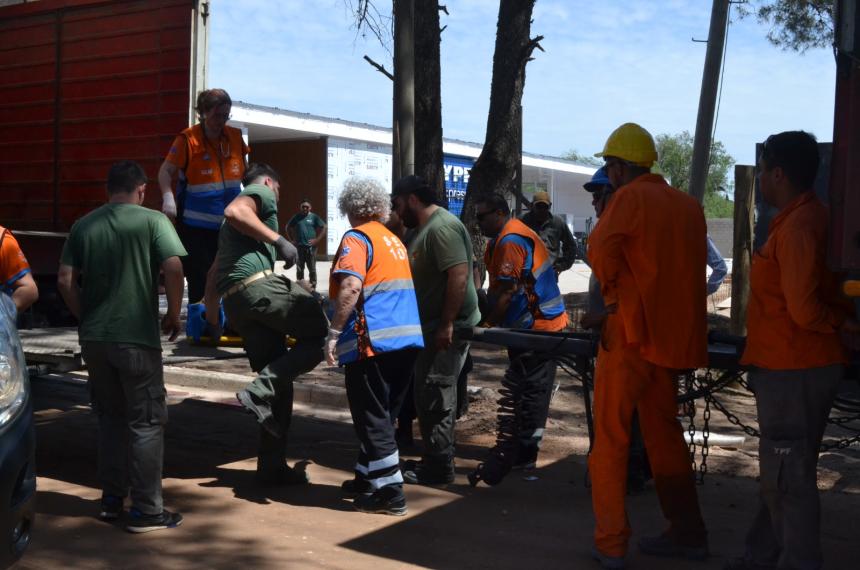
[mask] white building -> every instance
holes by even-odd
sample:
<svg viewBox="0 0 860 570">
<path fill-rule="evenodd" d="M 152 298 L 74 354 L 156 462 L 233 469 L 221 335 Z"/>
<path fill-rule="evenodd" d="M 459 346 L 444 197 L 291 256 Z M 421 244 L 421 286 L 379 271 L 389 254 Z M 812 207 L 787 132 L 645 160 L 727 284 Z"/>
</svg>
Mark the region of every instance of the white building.
<svg viewBox="0 0 860 570">
<path fill-rule="evenodd" d="M 319 250 L 321 255 L 332 255 L 349 224 L 337 209 L 337 198 L 346 179 L 353 174 L 378 178 L 387 187 L 391 187 L 391 129 L 377 126 L 317 116 L 234 101 L 230 125 L 243 129 L 251 149 L 250 160 L 270 163 L 282 176 L 282 193 L 279 213 L 282 227 L 297 210 L 299 202 L 306 198 L 312 202 L 314 209 L 328 224 L 327 251 Z M 575 232 L 585 232 L 588 219 L 594 217 L 590 197 L 581 186 L 591 178 L 595 168 L 552 157 L 523 153 L 523 193 L 528 197 L 539 189 L 550 193 L 554 213 L 563 216 Z M 450 209 L 457 214 L 468 179 L 468 170 L 482 151 L 480 144 L 444 139 L 443 145 Z"/>
</svg>

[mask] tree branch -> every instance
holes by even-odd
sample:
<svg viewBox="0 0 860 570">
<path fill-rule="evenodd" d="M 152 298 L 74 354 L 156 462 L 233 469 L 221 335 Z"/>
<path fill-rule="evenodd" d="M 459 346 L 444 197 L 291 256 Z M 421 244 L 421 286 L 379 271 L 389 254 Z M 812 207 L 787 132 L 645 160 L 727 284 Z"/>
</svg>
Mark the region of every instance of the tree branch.
<svg viewBox="0 0 860 570">
<path fill-rule="evenodd" d="M 445 14 L 450 16 L 446 5 L 439 5 L 439 11 L 444 12 Z"/>
<path fill-rule="evenodd" d="M 376 62 L 366 55 L 364 55 L 363 58 L 365 60 L 371 65 L 376 68 L 379 72 L 383 74 L 391 80 L 393 81 L 394 77 L 391 73 L 386 70 L 384 66 Z"/>
</svg>

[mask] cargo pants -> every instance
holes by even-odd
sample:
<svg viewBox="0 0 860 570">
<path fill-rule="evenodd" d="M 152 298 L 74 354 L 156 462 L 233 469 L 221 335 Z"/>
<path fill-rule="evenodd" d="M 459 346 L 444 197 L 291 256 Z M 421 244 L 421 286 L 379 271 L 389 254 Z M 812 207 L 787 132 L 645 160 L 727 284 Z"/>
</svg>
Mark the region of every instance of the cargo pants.
<svg viewBox="0 0 860 570">
<path fill-rule="evenodd" d="M 163 511 L 162 494 L 162 474 L 165 425 L 167 421 L 166 393 L 163 378 L 162 355 L 160 350 L 135 344 L 82 341 L 82 355 L 88 370 L 88 383 L 93 409 L 99 422 L 97 472 L 104 496 L 125 497 L 130 494 L 132 506 L 145 514 L 159 514 Z"/>
<path fill-rule="evenodd" d="M 757 369 L 749 372 L 750 385 L 755 394 L 761 437 L 759 443 L 760 481 L 760 505 L 746 538 L 745 559 L 757 564 L 782 568 L 817 569 L 823 567 L 820 537 L 820 502 L 817 484 L 817 466 L 820 446 L 833 402 L 844 371 L 842 364 L 815 368 L 794 370 L 773 370 Z"/>
<path fill-rule="evenodd" d="M 242 336 L 250 364 L 258 376 L 246 387 L 250 393 L 269 404 L 282 429 L 283 437 L 277 439 L 261 426 L 258 471 L 269 472 L 281 469 L 286 458 L 287 433 L 291 420 L 293 404 L 293 382 L 296 377 L 313 369 L 323 358 L 322 346 L 327 332 L 328 322 L 317 300 L 308 292 L 282 275 L 271 274 L 226 297 L 223 304 L 228 323 Z M 288 350 L 285 336 L 293 337 L 295 344 Z"/>
<path fill-rule="evenodd" d="M 423 349 L 419 354 L 415 364 L 415 407 L 423 442 L 423 460 L 428 467 L 444 470 L 453 467 L 454 447 L 454 432 L 457 409 L 458 387 L 458 380 L 469 350 L 469 342 L 455 339 L 448 349 L 440 351 L 432 347 Z"/>
</svg>

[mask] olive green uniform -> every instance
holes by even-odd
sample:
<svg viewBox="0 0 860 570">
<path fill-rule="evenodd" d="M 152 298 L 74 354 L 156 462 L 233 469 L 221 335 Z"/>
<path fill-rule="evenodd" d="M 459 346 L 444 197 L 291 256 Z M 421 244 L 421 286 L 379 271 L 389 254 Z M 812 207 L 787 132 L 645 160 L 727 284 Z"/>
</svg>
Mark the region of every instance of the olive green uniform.
<svg viewBox="0 0 860 570">
<path fill-rule="evenodd" d="M 299 375 L 313 369 L 323 358 L 322 347 L 327 328 L 327 321 L 318 302 L 312 295 L 285 277 L 274 273 L 232 290 L 245 279 L 261 272 L 273 270 L 276 257 L 275 247 L 246 236 L 225 222 L 220 229 L 216 279 L 216 286 L 223 299 L 224 309 L 229 325 L 242 336 L 251 367 L 258 375 L 247 388 L 248 392 L 269 404 L 285 435 L 291 420 L 293 400 L 293 381 Z M 283 467 L 286 451 L 286 437 L 277 438 L 261 427 L 258 472 L 275 471 Z M 258 216 L 273 232 L 278 230 L 277 207 L 274 193 L 264 185 L 250 185 L 239 195 L 253 198 L 257 205 Z M 295 345 L 287 350 L 286 335 L 295 340 Z"/>
</svg>

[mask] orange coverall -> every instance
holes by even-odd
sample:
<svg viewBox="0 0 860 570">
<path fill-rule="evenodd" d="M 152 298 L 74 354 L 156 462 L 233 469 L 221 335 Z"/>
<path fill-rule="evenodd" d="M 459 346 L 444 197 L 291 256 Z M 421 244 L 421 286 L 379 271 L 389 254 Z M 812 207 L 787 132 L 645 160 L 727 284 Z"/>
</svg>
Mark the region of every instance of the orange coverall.
<svg viewBox="0 0 860 570">
<path fill-rule="evenodd" d="M 748 336 L 742 363 L 772 370 L 805 369 L 847 362 L 847 354 L 837 333 L 840 326 L 852 311 L 851 305 L 839 293 L 839 277 L 825 267 L 828 215 L 826 208 L 811 192 L 804 192 L 780 212 L 770 223 L 767 243 L 752 257 L 751 286 L 748 313 Z"/>
<path fill-rule="evenodd" d="M 595 442 L 589 461 L 591 475 L 593 507 L 596 521 L 595 546 L 608 556 L 624 556 L 631 532 L 625 510 L 627 461 L 633 412 L 638 409 L 641 428 L 663 514 L 669 520 L 669 537 L 686 546 L 704 546 L 706 537 L 687 448 L 677 416 L 675 378 L 678 371 L 707 365 L 706 284 L 703 274 L 706 266 L 706 226 L 702 208 L 695 199 L 669 186 L 660 175 L 644 174 L 618 189 L 590 236 L 588 255 L 601 286 L 607 308 L 615 304 L 618 311 L 608 316 L 604 326 L 595 379 Z"/>
</svg>

